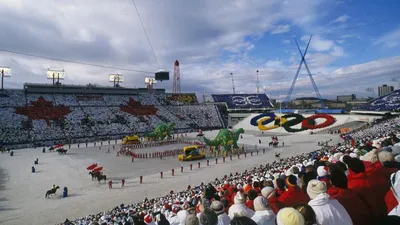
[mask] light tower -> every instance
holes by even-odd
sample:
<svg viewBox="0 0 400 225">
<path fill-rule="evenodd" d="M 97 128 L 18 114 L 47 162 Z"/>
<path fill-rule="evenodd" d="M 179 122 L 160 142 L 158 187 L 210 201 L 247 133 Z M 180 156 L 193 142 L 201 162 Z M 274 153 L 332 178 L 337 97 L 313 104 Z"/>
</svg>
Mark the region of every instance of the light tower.
<svg viewBox="0 0 400 225">
<path fill-rule="evenodd" d="M 400 89 L 400 78 L 394 77 L 389 80 L 398 84 L 398 88 Z"/>
<path fill-rule="evenodd" d="M 8 67 L 0 67 L 1 77 L 1 90 L 5 89 L 4 88 L 4 78 L 6 77 L 10 77 L 11 75 L 11 69 Z"/>
<path fill-rule="evenodd" d="M 171 92 L 176 93 L 181 93 L 180 82 L 180 73 L 179 62 L 177 59 L 174 63 L 174 70 L 173 91 Z"/>
<path fill-rule="evenodd" d="M 116 87 L 120 87 L 120 83 L 122 83 L 124 81 L 123 76 L 122 74 L 109 74 L 109 82 L 113 82 L 113 86 Z"/>
<path fill-rule="evenodd" d="M 65 77 L 65 73 L 64 69 L 61 70 L 47 69 L 47 79 L 51 79 L 53 81 L 53 85 L 60 85 L 60 80 L 63 80 Z M 56 81 L 57 79 L 57 83 Z"/>
<path fill-rule="evenodd" d="M 256 86 L 257 90 L 257 94 L 259 94 L 259 75 L 258 77 L 259 70 L 256 70 L 257 75 L 256 73 L 257 77 L 257 82 Z"/>
<path fill-rule="evenodd" d="M 233 73 L 230 73 L 232 80 L 232 84 L 233 94 L 236 94 L 235 89 L 235 85 L 234 80 Z"/>
</svg>

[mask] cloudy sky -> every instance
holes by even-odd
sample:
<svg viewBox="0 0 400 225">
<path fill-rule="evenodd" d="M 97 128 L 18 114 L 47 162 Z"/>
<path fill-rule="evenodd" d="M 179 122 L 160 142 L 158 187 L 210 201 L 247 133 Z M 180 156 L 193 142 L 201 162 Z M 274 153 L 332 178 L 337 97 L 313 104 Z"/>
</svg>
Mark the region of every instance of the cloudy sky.
<svg viewBox="0 0 400 225">
<path fill-rule="evenodd" d="M 396 0 L 386 0 L 378 3 L 372 0 L 178 0 L 1 0 L 0 11 L 2 18 L 0 22 L 0 65 L 12 67 L 12 77 L 5 80 L 6 88 L 21 88 L 24 82 L 52 83 L 46 79 L 46 68 L 65 69 L 67 78 L 62 83 L 112 85 L 108 81 L 108 73 L 124 74 L 124 87 L 144 87 L 144 78 L 154 74 L 148 73 L 162 69 L 169 70 L 172 79 L 174 60 L 179 59 L 181 66 L 181 88 L 183 92 L 195 92 L 199 94 L 232 93 L 231 73 L 233 73 L 237 93 L 256 93 L 256 70 L 259 75 L 261 89 L 274 98 L 283 98 L 287 94 L 301 58 L 293 39 L 297 39 L 303 50 L 311 33 L 313 37 L 306 58 L 308 65 L 323 97 L 331 98 L 337 95 L 354 93 L 360 96 L 373 95 L 364 89 L 384 84 L 399 86 L 390 79 L 400 76 L 400 16 L 397 12 L 400 2 Z M 306 71 L 303 67 L 292 96 L 316 96 Z M 65 60 L 59 61 L 10 53 L 9 51 Z M 161 88 L 172 89 L 172 80 L 157 84 Z M 150 46 L 135 8 L 135 3 L 148 35 Z M 100 65 L 105 67 L 90 66 L 66 61 Z"/>
</svg>

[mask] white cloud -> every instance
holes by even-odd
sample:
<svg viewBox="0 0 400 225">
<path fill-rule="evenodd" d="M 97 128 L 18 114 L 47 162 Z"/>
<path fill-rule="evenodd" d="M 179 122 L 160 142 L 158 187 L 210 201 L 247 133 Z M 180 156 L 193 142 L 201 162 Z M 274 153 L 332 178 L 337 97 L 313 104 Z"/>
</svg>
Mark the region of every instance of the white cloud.
<svg viewBox="0 0 400 225">
<path fill-rule="evenodd" d="M 316 51 L 327 51 L 333 48 L 334 46 L 334 41 L 330 40 L 328 40 L 324 39 L 319 36 L 315 35 L 317 36 L 313 36 L 312 41 L 311 39 L 310 47 Z"/>
<path fill-rule="evenodd" d="M 334 20 L 329 23 L 342 23 L 346 22 L 351 18 L 347 15 L 342 15 L 340 16 Z"/>
<path fill-rule="evenodd" d="M 268 60 L 266 64 L 265 64 L 267 68 L 284 68 L 284 66 L 283 61 L 273 60 L 269 60 L 269 62 Z"/>
<path fill-rule="evenodd" d="M 345 55 L 343 48 L 339 46 L 334 46 L 332 49 L 331 54 L 332 56 L 341 57 Z"/>
<path fill-rule="evenodd" d="M 174 4 L 162 1 L 136 1 L 139 11 L 157 56 L 163 68 L 173 71 L 172 66 L 176 58 L 180 61 L 182 77 L 181 83 L 183 91 L 202 93 L 231 93 L 232 87 L 230 73 L 234 73 L 236 87 L 238 92 L 254 92 L 256 80 L 255 69 L 259 70 L 260 83 L 265 86 L 271 85 L 274 96 L 287 92 L 296 71 L 300 58 L 296 48 L 289 60 L 272 55 L 276 49 L 271 49 L 271 55 L 253 56 L 250 51 L 255 51 L 257 38 L 290 31 L 281 43 L 289 44 L 293 34 L 301 37 L 302 33 L 297 31 L 313 25 L 318 15 L 318 7 L 325 3 L 318 0 L 269 0 L 253 0 L 249 3 L 227 0 L 209 0 L 197 1 L 175 0 Z M 0 12 L 6 20 L 0 21 L 0 44 L 11 50 L 76 61 L 147 71 L 159 70 L 132 4 L 129 0 L 116 2 L 89 0 L 82 1 L 68 0 L 59 1 L 56 5 L 50 0 L 33 1 L 15 0 L 3 0 L 0 6 Z M 0 65 L 10 66 L 13 70 L 13 77 L 6 79 L 6 87 L 21 88 L 23 82 L 47 82 L 44 71 L 48 68 L 63 68 L 67 71 L 65 83 L 79 84 L 94 83 L 104 85 L 111 85 L 108 81 L 108 73 L 123 73 L 125 81 L 123 86 L 132 87 L 144 87 L 144 77 L 150 74 L 124 70 L 100 68 L 2 53 L 0 57 Z M 330 66 L 335 59 L 345 55 L 345 50 L 333 39 L 327 39 L 328 35 L 315 35 L 312 41 L 307 59 L 312 73 L 335 71 Z M 307 76 L 301 76 L 298 85 L 299 93 L 307 93 L 310 84 Z M 156 87 L 171 89 L 172 81 L 158 83 Z M 349 82 L 343 81 L 340 85 L 351 88 Z M 394 64 L 386 65 L 396 71 Z M 363 73 L 358 74 L 363 77 Z"/>
<path fill-rule="evenodd" d="M 389 82 L 390 78 L 400 73 L 400 57 L 392 57 L 394 58 L 389 58 L 351 66 L 338 69 L 317 75 L 315 74 L 321 71 L 311 69 L 311 71 L 314 75 L 314 79 L 323 97 L 333 98 L 337 95 L 344 94 L 356 94 L 359 96 L 366 96 L 365 88 L 372 86 L 377 86 Z M 293 98 L 301 96 L 308 96 L 315 97 L 312 86 L 305 70 L 303 69 L 300 73 L 298 80 L 297 80 L 293 94 Z M 267 85 L 268 93 L 271 93 L 272 97 L 277 98 L 279 95 L 282 100 L 286 96 L 281 93 L 286 93 L 290 86 L 295 73 L 293 72 L 288 74 L 290 78 L 286 80 L 279 85 L 273 84 Z"/>
<path fill-rule="evenodd" d="M 400 45 L 400 28 L 398 28 L 396 29 L 384 34 L 381 36 L 375 41 L 374 42 L 375 45 L 382 45 L 385 47 L 389 48 L 396 47 Z"/>
<path fill-rule="evenodd" d="M 279 25 L 274 28 L 271 32 L 271 34 L 278 34 L 285 33 L 290 31 L 290 25 L 286 24 L 287 25 Z"/>
</svg>

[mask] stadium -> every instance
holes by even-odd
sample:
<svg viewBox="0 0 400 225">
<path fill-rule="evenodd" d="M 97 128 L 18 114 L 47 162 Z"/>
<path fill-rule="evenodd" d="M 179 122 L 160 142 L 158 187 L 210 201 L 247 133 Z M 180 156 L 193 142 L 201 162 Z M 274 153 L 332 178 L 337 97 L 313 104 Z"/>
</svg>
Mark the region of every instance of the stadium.
<svg viewBox="0 0 400 225">
<path fill-rule="evenodd" d="M 36 78 L 41 82 L 22 82 L 22 75 L 8 67 L 0 67 L 2 82 L 0 93 L 0 224 L 13 225 L 21 224 L 108 225 L 166 224 L 181 225 L 244 225 L 364 224 L 400 224 L 400 89 L 385 85 L 379 87 L 379 96 L 357 98 L 351 91 L 339 90 L 337 98 L 324 98 L 326 80 L 310 72 L 316 64 L 311 60 L 310 69 L 305 57 L 312 40 L 312 36 L 302 39 L 304 45 L 295 41 L 301 62 L 288 72 L 291 77 L 279 93 L 273 91 L 278 84 L 269 85 L 262 81 L 264 72 L 270 74 L 269 68 L 259 69 L 251 67 L 256 74 L 245 74 L 243 83 L 231 71 L 227 77 L 233 83 L 223 81 L 218 85 L 225 88 L 206 91 L 192 84 L 180 60 L 170 60 L 171 71 L 159 69 L 152 72 L 78 61 L 67 60 L 0 49 L 10 60 L 14 55 L 54 62 L 119 71 L 110 73 L 107 81 L 114 85 L 85 84 L 83 80 L 68 77 L 68 70 L 47 69 L 45 78 Z M 303 88 L 302 68 L 306 71 L 312 87 L 300 94 L 294 92 L 296 84 Z M 132 2 L 156 61 L 160 64 L 134 1 Z M 140 73 L 140 80 L 135 78 L 135 86 L 128 82 L 136 73 Z M 311 58 L 316 50 L 311 44 Z M 214 78 L 207 86 L 220 81 Z M 361 89 L 369 87 L 360 82 Z M 345 77 L 345 83 L 354 81 Z M 251 86 L 250 90 L 242 88 L 247 85 Z M 201 81 L 195 80 L 201 88 Z M 364 92 L 374 92 L 367 88 Z"/>
</svg>

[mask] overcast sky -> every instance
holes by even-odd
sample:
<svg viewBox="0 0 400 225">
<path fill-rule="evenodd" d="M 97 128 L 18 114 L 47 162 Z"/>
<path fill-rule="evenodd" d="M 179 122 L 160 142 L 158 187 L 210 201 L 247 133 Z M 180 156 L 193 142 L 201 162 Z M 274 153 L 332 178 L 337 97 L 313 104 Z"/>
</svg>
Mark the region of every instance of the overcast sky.
<svg viewBox="0 0 400 225">
<path fill-rule="evenodd" d="M 384 84 L 397 86 L 390 78 L 400 78 L 400 17 L 396 11 L 400 6 L 398 1 L 387 0 L 376 5 L 376 1 L 370 0 L 246 0 L 135 0 L 139 12 L 156 56 L 154 56 L 137 14 L 132 0 L 1 0 L 0 11 L 2 18 L 0 22 L 0 49 L 73 61 L 127 69 L 153 72 L 161 68 L 171 71 L 169 81 L 157 83 L 156 87 L 172 90 L 173 63 L 178 58 L 181 66 L 181 88 L 183 92 L 194 92 L 198 94 L 233 93 L 230 73 L 234 73 L 236 93 L 256 93 L 256 69 L 259 73 L 261 89 L 274 98 L 283 98 L 288 92 L 301 58 L 294 41 L 295 37 L 303 50 L 310 35 L 314 34 L 306 59 L 322 96 L 329 98 L 342 94 L 373 95 L 364 89 Z M 52 83 L 46 79 L 46 68 L 66 70 L 65 84 L 87 84 L 112 85 L 108 81 L 108 73 L 124 74 L 124 87 L 144 87 L 144 78 L 153 74 L 116 69 L 109 69 L 0 52 L 0 65 L 12 67 L 12 77 L 5 80 L 6 88 L 21 88 L 24 82 Z M 293 97 L 316 96 L 304 67 L 295 86 Z"/>
</svg>

